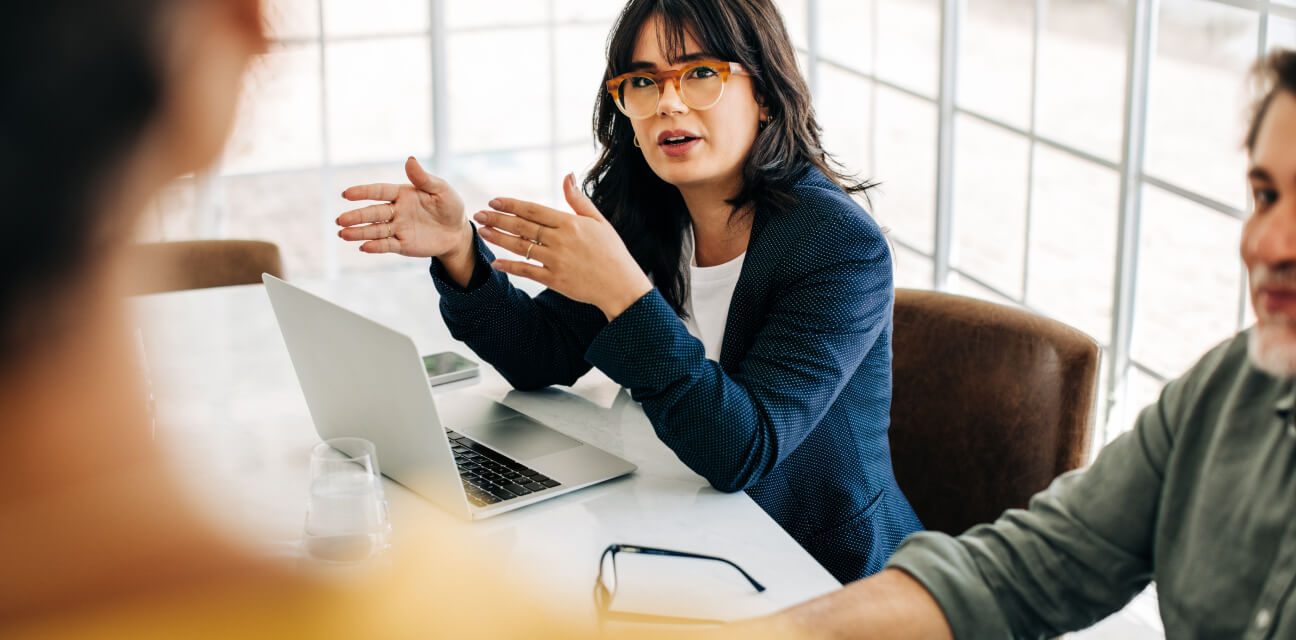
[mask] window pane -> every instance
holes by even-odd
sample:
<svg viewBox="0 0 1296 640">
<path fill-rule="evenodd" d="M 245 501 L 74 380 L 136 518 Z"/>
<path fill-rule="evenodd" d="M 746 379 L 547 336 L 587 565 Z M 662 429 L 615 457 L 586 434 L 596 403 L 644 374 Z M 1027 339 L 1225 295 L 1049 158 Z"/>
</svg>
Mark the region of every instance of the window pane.
<svg viewBox="0 0 1296 640">
<path fill-rule="evenodd" d="M 203 232 L 203 221 L 199 219 L 196 197 L 195 178 L 185 177 L 174 181 L 158 194 L 148 209 L 137 230 L 136 240 L 143 242 L 167 241 L 202 237 Z"/>
<path fill-rule="evenodd" d="M 272 39 L 305 38 L 318 38 L 319 17 L 317 0 L 271 0 L 266 2 L 264 12 L 269 34 Z"/>
<path fill-rule="evenodd" d="M 1086 464 L 1091 463 L 1109 440 L 1106 436 L 1112 423 L 1108 418 L 1115 416 L 1115 412 L 1109 413 L 1109 395 L 1108 391 L 1110 376 L 1110 369 L 1107 365 L 1110 356 L 1107 348 L 1100 345 L 1100 349 L 1096 398 L 1094 406 L 1094 421 L 1091 434 L 1089 455 Z"/>
<path fill-rule="evenodd" d="M 873 90 L 872 81 L 821 63 L 819 72 L 822 85 L 815 98 L 815 107 L 819 122 L 824 131 L 823 145 L 845 168 L 848 173 L 857 174 L 862 180 L 871 177 L 870 152 Z"/>
<path fill-rule="evenodd" d="M 598 155 L 599 149 L 592 144 L 566 145 L 559 150 L 557 164 L 558 177 L 559 182 L 568 173 L 575 173 L 578 182 L 582 181 L 592 167 Z M 560 197 L 560 182 L 550 185 L 555 195 L 555 201 Z"/>
<path fill-rule="evenodd" d="M 1014 300 L 1010 299 L 991 289 L 983 286 L 959 273 L 955 272 L 950 274 L 949 283 L 949 292 L 1000 304 L 1015 307 L 1019 306 Z"/>
<path fill-rule="evenodd" d="M 547 3 L 534 0 L 492 0 L 488 2 L 482 2 L 475 0 L 443 0 L 445 7 L 445 17 L 448 29 L 476 28 L 523 24 L 540 24 L 547 20 L 546 7 Z"/>
<path fill-rule="evenodd" d="M 1105 2 L 1073 1 L 1055 1 L 1048 4 L 1039 46 L 1039 57 L 1037 129 L 1043 135 L 1112 161 L 1119 161 L 1122 136 L 1125 92 L 1128 2 L 1109 0 Z"/>
<path fill-rule="evenodd" d="M 965 19 L 961 36 L 958 75 L 958 95 L 960 106 L 1028 130 L 1030 123 L 1031 60 L 1034 0 L 967 0 Z"/>
<path fill-rule="evenodd" d="M 555 0 L 555 17 L 561 21 L 570 21 L 577 20 L 581 21 L 592 20 L 606 22 L 609 27 L 605 29 L 605 33 L 610 27 L 612 20 L 618 16 L 624 4 L 620 2 L 591 2 L 587 0 Z"/>
<path fill-rule="evenodd" d="M 1028 186 L 1029 140 L 965 116 L 959 116 L 956 129 L 956 175 L 953 216 L 955 233 L 955 264 L 967 273 L 1014 297 L 1022 296 L 1022 273 L 1024 262 Z"/>
<path fill-rule="evenodd" d="M 321 135 L 319 52 L 317 45 L 285 45 L 277 47 L 257 61 L 247 79 L 235 131 L 226 149 L 221 169 L 229 174 L 317 166 L 322 162 L 323 154 Z"/>
<path fill-rule="evenodd" d="M 365 35 L 388 33 L 413 33 L 426 32 L 429 27 L 429 0 L 366 0 L 362 3 L 351 0 L 323 0 L 326 36 Z"/>
<path fill-rule="evenodd" d="M 1119 407 L 1118 416 L 1119 420 L 1114 420 L 1109 424 L 1106 435 L 1109 442 L 1118 436 L 1132 429 L 1138 416 L 1143 409 L 1157 402 L 1165 383 L 1151 376 L 1136 368 L 1131 367 L 1126 383 L 1125 406 Z"/>
<path fill-rule="evenodd" d="M 937 116 L 935 104 L 881 87 L 877 87 L 876 168 L 872 177 L 882 184 L 872 193 L 876 208 L 875 214 L 883 225 L 891 228 L 896 237 L 928 254 L 932 253 L 935 206 Z"/>
<path fill-rule="evenodd" d="M 1133 358 L 1164 377 L 1174 377 L 1186 370 L 1210 348 L 1236 333 L 1240 292 L 1240 261 L 1238 257 L 1241 221 L 1148 186 L 1143 192 L 1136 307 L 1132 352 Z"/>
<path fill-rule="evenodd" d="M 873 49 L 876 41 L 873 17 L 876 10 L 876 0 L 819 0 L 820 8 L 818 14 L 821 56 L 842 65 L 870 74 L 874 68 Z"/>
<path fill-rule="evenodd" d="M 604 42 L 609 26 L 593 26 L 588 27 L 570 27 L 558 29 L 556 38 L 557 64 L 557 106 L 558 134 L 560 142 L 593 139 L 592 123 L 595 101 L 606 94 L 602 82 L 606 66 L 604 54 Z"/>
<path fill-rule="evenodd" d="M 938 92 L 940 43 L 940 6 L 936 0 L 876 0 L 878 4 L 876 30 L 878 49 L 877 67 L 879 76 L 891 82 L 934 98 Z"/>
<path fill-rule="evenodd" d="M 264 175 L 228 176 L 221 179 L 221 212 L 225 237 L 269 240 L 278 244 L 284 261 L 285 271 L 293 278 L 323 276 L 325 265 L 326 235 L 334 232 L 325 226 L 321 197 L 320 171 L 309 170 Z"/>
<path fill-rule="evenodd" d="M 1113 171 L 1043 146 L 1037 146 L 1033 192 L 1033 212 L 1027 304 L 1087 333 L 1103 344 L 1110 344 L 1111 308 L 1116 257 L 1117 206 L 1120 177 Z"/>
<path fill-rule="evenodd" d="M 1257 52 L 1258 17 L 1255 12 L 1199 0 L 1165 0 L 1157 20 L 1160 30 L 1150 79 L 1146 172 L 1239 209 L 1246 207 L 1245 179 L 1245 157 L 1241 145 L 1244 134 L 1243 114 L 1247 104 L 1247 72 Z"/>
<path fill-rule="evenodd" d="M 497 197 L 507 197 L 536 202 L 548 206 L 567 210 L 566 202 L 561 201 L 560 184 L 552 179 L 549 171 L 550 161 L 549 152 L 529 152 L 492 153 L 456 158 L 451 180 L 464 199 L 467 211 L 472 212 L 485 208 L 490 199 Z M 503 256 L 511 254 L 497 247 L 491 247 L 495 254 Z"/>
<path fill-rule="evenodd" d="M 776 5 L 781 15 L 794 47 L 803 49 L 808 46 L 807 41 L 808 28 L 806 20 L 807 14 L 807 0 L 777 0 Z"/>
<path fill-rule="evenodd" d="M 504 32 L 476 32 L 451 35 L 449 45 L 450 67 L 448 80 L 453 149 L 458 153 L 497 149 L 508 149 L 549 143 L 551 99 L 549 76 L 550 64 L 547 38 L 544 29 L 515 29 Z M 496 73 L 501 68 L 515 71 L 503 79 Z M 517 65 L 518 56 L 525 56 L 527 63 L 524 68 Z"/>
<path fill-rule="evenodd" d="M 431 76 L 428 38 L 414 37 L 328 43 L 326 51 L 329 132 L 332 162 L 338 164 L 403 158 L 411 155 L 430 155 L 432 150 L 431 129 Z"/>
<path fill-rule="evenodd" d="M 921 289 L 931 289 L 933 281 L 933 267 L 932 260 L 928 257 L 892 243 L 894 255 L 894 286 L 899 287 Z"/>
<path fill-rule="evenodd" d="M 463 198 L 467 210 L 473 212 L 485 208 L 490 200 L 496 197 L 507 197 L 536 202 L 556 208 L 560 203 L 560 183 L 552 181 L 549 171 L 550 156 L 547 151 L 483 153 L 456 158 L 450 179 Z"/>
<path fill-rule="evenodd" d="M 1291 49 L 1296 48 L 1296 20 L 1278 17 L 1271 14 L 1269 19 L 1268 42 L 1268 50 L 1271 51 L 1276 48 L 1284 48 Z"/>
<path fill-rule="evenodd" d="M 1256 321 L 1252 299 L 1250 293 L 1250 288 L 1249 279 L 1244 274 L 1242 286 L 1243 290 L 1242 294 L 1243 298 L 1240 302 L 1240 322 L 1238 327 L 1239 331 L 1255 325 Z"/>
</svg>

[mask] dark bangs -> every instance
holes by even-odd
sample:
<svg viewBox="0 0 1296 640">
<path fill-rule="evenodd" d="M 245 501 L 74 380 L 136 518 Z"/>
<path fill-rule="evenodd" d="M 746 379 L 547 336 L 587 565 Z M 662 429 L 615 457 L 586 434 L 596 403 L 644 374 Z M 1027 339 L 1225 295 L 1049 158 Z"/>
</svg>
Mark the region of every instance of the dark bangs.
<svg viewBox="0 0 1296 640">
<path fill-rule="evenodd" d="M 740 59 L 735 48 L 736 38 L 742 35 L 739 26 L 728 21 L 733 16 L 712 10 L 714 6 L 680 0 L 656 0 L 649 2 L 635 2 L 627 6 L 614 28 L 609 47 L 609 78 L 628 71 L 639 32 L 650 19 L 659 18 L 659 47 L 671 64 L 677 64 L 686 51 L 686 40 L 691 34 L 704 52 L 725 60 L 751 64 L 750 57 Z M 618 35 L 628 36 L 624 42 L 618 42 Z"/>
</svg>

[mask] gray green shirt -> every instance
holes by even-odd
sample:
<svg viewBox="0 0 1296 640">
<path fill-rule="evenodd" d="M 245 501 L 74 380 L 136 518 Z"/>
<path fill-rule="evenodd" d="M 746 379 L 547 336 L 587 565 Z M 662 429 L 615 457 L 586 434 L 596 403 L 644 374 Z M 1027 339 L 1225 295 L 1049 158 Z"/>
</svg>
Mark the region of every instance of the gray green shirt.
<svg viewBox="0 0 1296 640">
<path fill-rule="evenodd" d="M 910 573 L 934 595 L 958 638 L 1048 637 L 1090 626 L 1123 606 L 1154 580 L 1167 638 L 1296 638 L 1296 428 L 1293 424 L 1293 381 L 1271 377 L 1248 363 L 1245 332 L 1214 349 L 1184 376 L 1168 384 L 1157 402 L 1142 411 L 1133 430 L 1107 445 L 1090 469 L 1064 474 L 1031 500 L 1028 510 L 1009 510 L 994 524 L 977 526 L 957 538 L 935 533 L 915 534 L 896 552 L 889 565 Z"/>
</svg>

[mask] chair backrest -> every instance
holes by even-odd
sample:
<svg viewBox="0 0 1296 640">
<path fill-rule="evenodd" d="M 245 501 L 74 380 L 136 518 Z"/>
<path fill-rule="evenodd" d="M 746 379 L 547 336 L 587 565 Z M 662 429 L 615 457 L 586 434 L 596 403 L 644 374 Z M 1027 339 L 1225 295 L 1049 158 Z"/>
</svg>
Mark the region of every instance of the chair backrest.
<svg viewBox="0 0 1296 640">
<path fill-rule="evenodd" d="M 140 244 L 132 248 L 133 294 L 140 294 L 245 284 L 260 284 L 262 272 L 283 278 L 282 260 L 278 246 L 270 242 L 249 240 L 199 240 Z"/>
<path fill-rule="evenodd" d="M 1018 309 L 956 295 L 927 291 L 898 289 L 896 293 L 893 347 L 894 385 L 890 433 L 894 468 L 898 483 L 927 528 L 957 535 L 973 525 L 993 521 L 1006 509 L 1025 506 L 1029 498 L 1062 473 L 1082 466 L 1087 458 L 1091 436 L 1100 352 L 1095 340 L 1065 324 Z"/>
</svg>

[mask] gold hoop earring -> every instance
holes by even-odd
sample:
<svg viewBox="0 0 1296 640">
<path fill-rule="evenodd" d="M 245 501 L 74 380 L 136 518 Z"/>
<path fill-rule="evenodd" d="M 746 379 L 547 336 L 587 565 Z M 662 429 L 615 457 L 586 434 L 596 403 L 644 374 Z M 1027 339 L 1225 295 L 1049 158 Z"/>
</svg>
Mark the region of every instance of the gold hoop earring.
<svg viewBox="0 0 1296 640">
<path fill-rule="evenodd" d="M 633 139 L 633 145 L 637 148 L 641 148 L 641 147 L 640 143 L 636 135 Z"/>
</svg>

